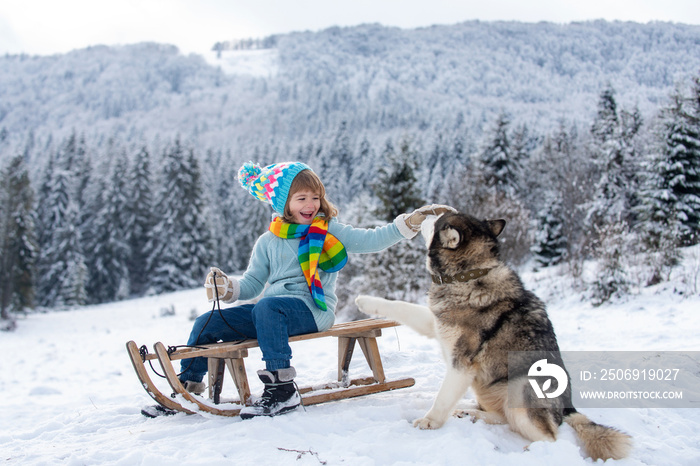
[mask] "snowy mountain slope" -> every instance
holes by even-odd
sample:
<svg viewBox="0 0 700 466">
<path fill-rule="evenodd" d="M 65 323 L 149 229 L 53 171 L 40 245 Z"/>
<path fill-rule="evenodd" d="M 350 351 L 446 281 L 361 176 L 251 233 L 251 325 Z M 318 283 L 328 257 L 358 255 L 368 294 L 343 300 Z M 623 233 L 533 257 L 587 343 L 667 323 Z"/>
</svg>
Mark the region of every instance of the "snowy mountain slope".
<svg viewBox="0 0 700 466">
<path fill-rule="evenodd" d="M 387 135 L 439 127 L 452 128 L 462 120 L 475 137 L 503 109 L 511 113 L 516 122 L 526 122 L 544 132 L 562 120 L 590 122 L 601 89 L 609 83 L 619 92 L 619 102 L 627 108 L 638 106 L 646 118 L 655 113 L 678 81 L 688 80 L 700 67 L 700 27 L 666 23 L 639 24 L 600 21 L 562 25 L 547 23 L 474 22 L 409 30 L 369 25 L 279 36 L 276 49 L 222 52 L 221 60 L 213 52 L 183 57 L 175 47 L 148 43 L 122 47 L 94 47 L 52 57 L 0 56 L 0 156 L 21 152 L 30 144 L 49 146 L 74 131 L 85 135 L 89 143 L 106 144 L 115 135 L 132 143 L 178 135 L 191 140 L 204 150 L 208 148 L 247 150 L 251 144 L 272 139 L 280 143 L 304 142 L 335 131 L 343 120 L 352 134 L 366 133 L 370 141 L 384 141 Z"/>
<path fill-rule="evenodd" d="M 452 418 L 440 431 L 420 431 L 410 424 L 429 408 L 445 371 L 436 343 L 403 328 L 386 330 L 379 341 L 388 377 L 415 377 L 415 387 L 312 407 L 279 418 L 244 421 L 205 415 L 184 415 L 148 420 L 139 414 L 140 407 L 152 401 L 137 382 L 124 348 L 125 342 L 178 344 L 184 342 L 191 326 L 190 315 L 208 310 L 202 289 L 66 311 L 32 315 L 20 321 L 18 331 L 0 335 L 3 375 L 0 396 L 4 403 L 0 412 L 0 459 L 7 465 L 76 464 L 164 465 L 169 464 L 322 464 L 384 465 L 465 464 L 533 465 L 550 464 L 591 464 L 590 460 L 582 457 L 573 431 L 565 424 L 556 443 L 529 443 L 505 427 Z M 527 285 L 548 302 L 550 315 L 563 350 L 700 351 L 700 332 L 697 249 L 686 250 L 686 263 L 674 272 L 670 282 L 650 288 L 641 288 L 627 300 L 594 308 L 574 292 L 556 269 L 523 274 Z M 634 437 L 635 446 L 631 457 L 616 463 L 627 465 L 691 465 L 700 462 L 700 409 L 584 409 L 591 419 L 623 429 Z M 336 375 L 337 346 L 331 339 L 295 343 L 293 363 L 299 372 L 298 383 L 305 385 L 331 381 Z M 262 389 L 253 372 L 262 366 L 259 353 L 252 350 L 246 365 L 254 394 Z M 361 356 L 351 365 L 351 373 L 359 377 L 370 373 Z M 232 383 L 227 378 L 223 393 L 231 395 Z M 469 393 L 460 404 L 467 407 L 471 401 Z M 175 315 L 164 312 L 173 306 Z"/>
<path fill-rule="evenodd" d="M 206 61 L 213 66 L 220 67 L 223 72 L 228 75 L 247 75 L 259 77 L 271 77 L 278 73 L 278 68 L 279 52 L 275 49 L 263 49 L 259 50 L 224 50 L 219 52 L 213 51 L 209 51 L 202 54 Z"/>
</svg>

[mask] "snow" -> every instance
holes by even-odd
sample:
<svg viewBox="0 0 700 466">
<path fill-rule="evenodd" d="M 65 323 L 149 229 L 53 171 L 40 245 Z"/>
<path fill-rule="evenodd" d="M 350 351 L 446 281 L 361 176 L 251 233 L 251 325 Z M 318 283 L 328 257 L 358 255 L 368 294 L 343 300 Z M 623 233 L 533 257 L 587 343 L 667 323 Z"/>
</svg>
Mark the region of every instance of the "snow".
<svg viewBox="0 0 700 466">
<path fill-rule="evenodd" d="M 140 408 L 153 402 L 139 384 L 125 350 L 125 343 L 133 338 L 139 345 L 162 341 L 167 345 L 183 344 L 191 326 L 191 316 L 209 310 L 203 288 L 179 292 L 66 311 L 31 315 L 19 321 L 17 331 L 0 335 L 3 380 L 0 390 L 3 402 L 0 417 L 0 461 L 7 465 L 100 464 L 132 465 L 201 464 L 337 464 L 360 465 L 489 464 L 510 465 L 589 464 L 593 461 L 583 457 L 572 429 L 562 424 L 558 441 L 530 443 L 504 426 L 451 418 L 441 430 L 423 432 L 411 425 L 429 409 L 445 371 L 437 343 L 403 327 L 385 330 L 379 344 L 388 378 L 415 377 L 415 387 L 314 406 L 282 416 L 245 421 L 206 414 L 184 415 L 147 419 L 140 414 Z M 557 267 L 522 274 L 527 285 L 546 301 L 562 350 L 700 351 L 700 296 L 697 289 L 698 247 L 686 253 L 686 263 L 672 274 L 671 281 L 638 290 L 624 300 L 594 308 L 572 289 L 569 279 Z M 622 429 L 633 436 L 635 445 L 630 458 L 616 462 L 622 465 L 700 465 L 700 410 L 696 409 L 582 409 L 592 420 Z M 335 379 L 338 346 L 332 338 L 293 343 L 299 385 L 315 385 Z M 259 350 L 251 350 L 246 363 L 253 394 L 262 391 L 254 371 L 262 367 Z M 350 369 L 352 377 L 371 375 L 358 349 Z M 233 396 L 233 383 L 227 377 L 223 396 Z M 464 408 L 474 402 L 469 392 L 459 405 Z M 162 381 L 156 382 L 167 392 Z"/>
<path fill-rule="evenodd" d="M 223 72 L 228 75 L 248 75 L 258 77 L 273 77 L 277 74 L 278 66 L 279 53 L 277 49 L 257 49 L 253 50 L 224 50 L 219 52 L 215 51 L 208 51 L 202 54 L 207 63 L 213 66 L 220 67 Z"/>
</svg>

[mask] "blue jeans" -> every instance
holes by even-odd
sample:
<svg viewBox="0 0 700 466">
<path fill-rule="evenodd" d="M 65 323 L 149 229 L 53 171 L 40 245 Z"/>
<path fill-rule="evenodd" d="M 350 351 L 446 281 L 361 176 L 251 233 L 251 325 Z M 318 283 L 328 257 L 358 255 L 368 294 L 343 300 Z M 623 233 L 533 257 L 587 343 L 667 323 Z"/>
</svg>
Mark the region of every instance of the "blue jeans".
<svg viewBox="0 0 700 466">
<path fill-rule="evenodd" d="M 313 315 L 305 303 L 301 299 L 286 297 L 267 297 L 254 304 L 247 304 L 220 310 L 210 311 L 198 317 L 194 324 L 187 343 L 190 347 L 222 341 L 226 342 L 257 338 L 268 371 L 274 371 L 289 367 L 292 354 L 288 341 L 289 336 L 310 333 L 318 331 Z M 198 382 L 202 380 L 208 369 L 207 359 L 203 357 L 182 359 L 180 380 Z"/>
</svg>

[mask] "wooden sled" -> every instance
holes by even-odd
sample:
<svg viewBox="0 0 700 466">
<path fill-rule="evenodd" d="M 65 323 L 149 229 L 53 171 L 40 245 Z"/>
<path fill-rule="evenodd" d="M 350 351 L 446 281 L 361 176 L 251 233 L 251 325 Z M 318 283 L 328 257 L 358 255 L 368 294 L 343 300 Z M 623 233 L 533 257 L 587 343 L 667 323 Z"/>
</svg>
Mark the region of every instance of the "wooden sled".
<svg viewBox="0 0 700 466">
<path fill-rule="evenodd" d="M 252 400 L 244 360 L 248 355 L 248 349 L 258 347 L 257 339 L 239 342 L 220 343 L 191 347 L 183 347 L 170 352 L 160 341 L 154 345 L 154 353 L 141 352 L 133 341 L 128 342 L 127 346 L 133 365 L 142 384 L 151 397 L 165 408 L 190 414 L 199 411 L 225 416 L 237 416 L 243 406 L 252 404 Z M 299 387 L 303 405 L 306 406 L 413 386 L 416 382 L 412 377 L 387 382 L 376 339 L 381 336 L 381 329 L 398 326 L 397 322 L 380 319 L 366 319 L 337 325 L 326 331 L 289 337 L 289 341 L 293 342 L 328 337 L 338 337 L 338 381 L 312 387 Z M 180 382 L 172 362 L 193 357 L 208 357 L 209 398 L 194 395 L 188 392 Z M 167 397 L 155 387 L 146 370 L 144 361 L 158 360 L 176 398 Z M 357 341 L 372 372 L 372 376 L 350 380 L 348 372 Z M 228 369 L 238 392 L 238 399 L 230 402 L 221 402 L 220 397 L 223 381 L 224 366 Z"/>
<path fill-rule="evenodd" d="M 146 355 L 142 355 L 140 350 L 134 341 L 129 341 L 126 345 L 129 356 L 138 378 L 147 393 L 160 405 L 167 409 L 171 410 L 184 412 L 188 414 L 193 414 L 194 412 L 187 409 L 182 406 L 170 397 L 163 394 L 153 382 L 144 363 L 147 359 Z"/>
</svg>

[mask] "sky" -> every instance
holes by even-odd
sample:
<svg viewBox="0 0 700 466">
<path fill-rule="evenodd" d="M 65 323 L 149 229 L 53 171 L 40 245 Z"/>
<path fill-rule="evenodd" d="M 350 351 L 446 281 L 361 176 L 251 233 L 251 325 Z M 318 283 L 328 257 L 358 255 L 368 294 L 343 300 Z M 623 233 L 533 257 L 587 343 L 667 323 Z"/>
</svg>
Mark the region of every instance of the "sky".
<svg viewBox="0 0 700 466">
<path fill-rule="evenodd" d="M 351 26 L 368 23 L 376 23 L 404 28 L 414 28 L 457 23 L 470 20 L 493 21 L 498 20 L 532 22 L 546 21 L 560 23 L 600 19 L 641 22 L 666 21 L 700 25 L 700 0 L 382 0 L 70 0 L 1 0 L 0 5 L 0 54 L 14 54 L 47 55 L 66 52 L 94 45 L 121 45 L 149 41 L 177 45 L 183 53 L 201 53 L 207 51 L 217 42 L 305 30 L 316 31 L 333 26 Z"/>
</svg>

